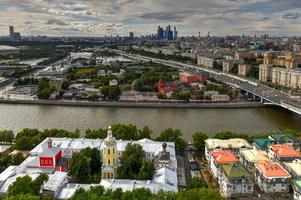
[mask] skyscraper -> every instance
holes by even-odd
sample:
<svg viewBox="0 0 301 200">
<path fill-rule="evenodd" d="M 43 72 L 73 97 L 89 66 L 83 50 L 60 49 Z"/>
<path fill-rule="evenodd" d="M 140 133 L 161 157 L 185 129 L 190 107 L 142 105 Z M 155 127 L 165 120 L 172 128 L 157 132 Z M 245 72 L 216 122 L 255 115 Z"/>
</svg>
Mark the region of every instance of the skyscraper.
<svg viewBox="0 0 301 200">
<path fill-rule="evenodd" d="M 11 41 L 14 37 L 14 27 L 13 26 L 9 26 L 9 32 Z"/>
<path fill-rule="evenodd" d="M 157 34 L 157 39 L 160 40 L 164 39 L 164 32 L 163 27 L 162 29 L 159 25 L 158 27 Z"/>
<path fill-rule="evenodd" d="M 14 27 L 13 26 L 9 26 L 9 32 L 10 40 L 15 41 L 17 40 L 21 40 L 21 34 L 18 32 L 14 32 Z"/>
<path fill-rule="evenodd" d="M 176 26 L 174 26 L 174 39 L 176 40 L 178 36 L 178 32 Z"/>
<path fill-rule="evenodd" d="M 134 33 L 133 32 L 129 32 L 129 36 L 132 40 L 134 37 Z"/>
</svg>

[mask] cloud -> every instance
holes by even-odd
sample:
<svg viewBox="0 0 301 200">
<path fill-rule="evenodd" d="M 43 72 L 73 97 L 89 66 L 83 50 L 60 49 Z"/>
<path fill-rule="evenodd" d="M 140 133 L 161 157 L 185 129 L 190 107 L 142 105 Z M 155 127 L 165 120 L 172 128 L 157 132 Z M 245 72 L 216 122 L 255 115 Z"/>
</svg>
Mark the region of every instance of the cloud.
<svg viewBox="0 0 301 200">
<path fill-rule="evenodd" d="M 7 26 L 14 25 L 18 31 L 25 35 L 33 31 L 38 34 L 55 35 L 90 35 L 97 36 L 113 34 L 127 35 L 129 31 L 134 31 L 136 35 L 149 34 L 155 33 L 157 25 L 165 26 L 166 24 L 177 25 L 180 35 L 189 35 L 196 34 L 200 31 L 206 33 L 208 30 L 217 35 L 250 33 L 255 32 L 282 34 L 301 34 L 301 29 L 299 21 L 301 18 L 301 0 L 215 0 L 213 1 L 203 0 L 95 0 L 1 0 L 0 11 L 1 24 L 0 31 L 0 35 L 8 35 Z"/>
<path fill-rule="evenodd" d="M 57 25 L 64 26 L 62 25 L 67 25 L 69 24 L 64 21 L 59 19 L 48 19 L 48 21 L 44 23 L 47 25 Z"/>
</svg>

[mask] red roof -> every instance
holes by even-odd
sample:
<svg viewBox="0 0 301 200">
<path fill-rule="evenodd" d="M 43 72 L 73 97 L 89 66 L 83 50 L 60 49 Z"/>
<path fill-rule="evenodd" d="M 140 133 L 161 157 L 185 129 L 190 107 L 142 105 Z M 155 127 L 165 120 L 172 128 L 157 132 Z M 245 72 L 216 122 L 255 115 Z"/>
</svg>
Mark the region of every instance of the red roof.
<svg viewBox="0 0 301 200">
<path fill-rule="evenodd" d="M 255 162 L 255 167 L 259 169 L 262 173 L 264 175 L 267 177 L 290 177 L 290 175 L 279 163 L 275 162 L 270 162 L 264 161 L 266 162 L 256 163 Z"/>
<path fill-rule="evenodd" d="M 282 157 L 301 157 L 301 156 L 300 152 L 296 151 L 294 148 L 289 145 L 271 145 L 270 148 L 277 156 Z"/>
<path fill-rule="evenodd" d="M 237 162 L 238 160 L 235 155 L 231 150 L 213 150 L 212 152 L 211 150 L 211 155 L 213 159 L 214 159 L 217 164 L 224 164 L 226 163 Z"/>
</svg>

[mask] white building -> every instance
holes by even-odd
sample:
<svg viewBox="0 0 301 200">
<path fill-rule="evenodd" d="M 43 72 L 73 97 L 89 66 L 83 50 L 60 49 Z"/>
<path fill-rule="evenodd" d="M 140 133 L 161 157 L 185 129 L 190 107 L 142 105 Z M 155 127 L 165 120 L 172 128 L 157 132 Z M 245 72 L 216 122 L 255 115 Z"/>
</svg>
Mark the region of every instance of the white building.
<svg viewBox="0 0 301 200">
<path fill-rule="evenodd" d="M 240 197 L 251 195 L 253 194 L 254 187 L 254 183 L 251 175 L 248 171 L 242 164 L 238 163 L 227 163 L 229 164 L 224 164 L 220 166 L 219 185 L 220 189 L 220 193 L 227 198 Z"/>
<path fill-rule="evenodd" d="M 29 153 L 30 155 L 25 161 L 18 166 L 11 166 L 0 174 L 0 193 L 6 194 L 10 185 L 15 181 L 17 177 L 28 175 L 34 179 L 41 173 L 46 173 L 49 175 L 49 179 L 47 183 L 43 185 L 43 191 L 47 194 L 52 194 L 59 199 L 66 199 L 71 197 L 78 188 L 83 188 L 88 189 L 92 186 L 101 185 L 106 189 L 115 189 L 120 188 L 124 191 L 130 191 L 136 188 L 144 187 L 149 189 L 153 192 L 156 192 L 162 189 L 166 191 L 178 192 L 177 169 L 177 162 L 175 150 L 175 144 L 171 142 L 164 143 L 145 139 L 134 141 L 116 140 L 116 144 L 114 144 L 117 151 L 116 157 L 119 158 L 122 154 L 128 144 L 140 144 L 145 152 L 146 159 L 153 160 L 156 168 L 155 173 L 152 180 L 139 181 L 135 180 L 106 179 L 102 179 L 100 183 L 87 185 L 85 184 L 68 184 L 67 172 L 58 172 L 56 168 L 42 167 L 40 163 L 40 156 L 45 154 L 45 152 L 49 152 L 52 147 L 60 150 L 59 154 L 61 154 L 63 159 L 70 159 L 74 153 L 89 147 L 92 148 L 97 148 L 104 155 L 104 150 L 108 151 L 108 146 L 107 137 L 105 140 L 99 139 L 51 138 L 47 138 L 38 145 Z M 106 158 L 106 164 L 108 164 L 107 160 L 111 158 Z"/>
<path fill-rule="evenodd" d="M 261 191 L 268 193 L 284 193 L 289 192 L 289 189 L 291 176 L 279 163 L 275 162 L 265 162 L 267 161 L 260 163 L 255 163 L 255 179 Z"/>
<path fill-rule="evenodd" d="M 201 56 L 197 56 L 197 65 L 204 66 L 209 68 L 213 68 L 215 61 L 213 58 L 210 58 Z"/>
<path fill-rule="evenodd" d="M 209 138 L 210 139 L 205 140 L 205 155 L 207 160 L 210 160 L 210 153 L 212 150 L 219 149 L 228 150 L 232 150 L 237 154 L 240 150 L 247 149 L 252 149 L 252 146 L 244 139 L 236 138 L 225 140 Z"/>
</svg>

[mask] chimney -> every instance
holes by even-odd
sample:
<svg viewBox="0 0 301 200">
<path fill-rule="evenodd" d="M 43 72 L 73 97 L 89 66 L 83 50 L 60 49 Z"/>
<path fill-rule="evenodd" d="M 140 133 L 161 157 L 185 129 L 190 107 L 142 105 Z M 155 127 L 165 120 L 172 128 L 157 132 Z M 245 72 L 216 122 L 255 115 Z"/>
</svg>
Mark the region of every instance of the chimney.
<svg viewBox="0 0 301 200">
<path fill-rule="evenodd" d="M 52 148 L 52 141 L 49 137 L 48 143 L 47 141 L 48 145 L 48 148 Z"/>
<path fill-rule="evenodd" d="M 166 150 L 167 144 L 164 142 L 162 145 L 163 150 L 163 154 L 166 154 L 168 152 Z"/>
</svg>

